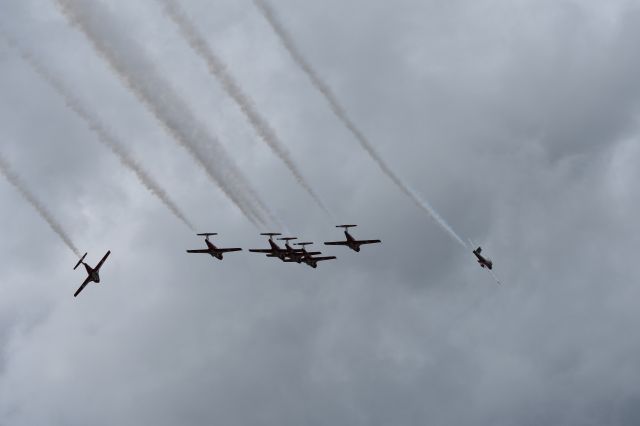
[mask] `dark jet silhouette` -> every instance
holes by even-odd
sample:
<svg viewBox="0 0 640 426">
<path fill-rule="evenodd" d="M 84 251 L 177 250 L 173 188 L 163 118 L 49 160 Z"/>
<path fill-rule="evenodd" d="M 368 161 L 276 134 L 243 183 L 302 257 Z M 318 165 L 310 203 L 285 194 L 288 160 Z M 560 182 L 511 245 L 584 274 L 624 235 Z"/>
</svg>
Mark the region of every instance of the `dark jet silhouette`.
<svg viewBox="0 0 640 426">
<path fill-rule="evenodd" d="M 269 241 L 270 248 L 266 249 L 251 249 L 248 251 L 255 253 L 262 253 L 267 255 L 267 257 L 276 257 L 285 262 L 290 258 L 290 256 L 296 252 L 288 246 L 283 249 L 272 239 L 276 236 L 282 235 L 278 233 L 263 233 L 262 236 L 268 236 L 269 238 L 268 243 Z"/>
<path fill-rule="evenodd" d="M 479 247 L 477 249 L 473 251 L 473 253 L 477 258 L 478 263 L 480 264 L 482 268 L 486 268 L 490 270 L 494 269 L 493 268 L 493 263 L 490 259 L 486 258 L 481 255 L 482 249 L 483 248 Z"/>
<path fill-rule="evenodd" d="M 243 250 L 240 248 L 218 248 L 210 241 L 210 237 L 219 235 L 215 233 L 203 233 L 201 234 L 196 234 L 199 236 L 204 236 L 207 247 L 206 249 L 187 250 L 187 253 L 195 253 L 208 254 L 217 259 L 222 260 L 225 253 L 241 251 Z"/>
<path fill-rule="evenodd" d="M 76 270 L 80 264 L 84 265 L 88 276 L 77 291 L 75 292 L 74 297 L 77 297 L 80 293 L 86 286 L 89 282 L 100 283 L 99 271 L 105 261 L 110 254 L 110 251 L 108 251 L 96 266 L 95 268 L 90 267 L 89 265 L 84 262 L 84 260 L 87 255 L 87 253 L 84 254 L 73 269 Z"/>
<path fill-rule="evenodd" d="M 306 246 L 314 244 L 311 242 L 304 242 L 302 243 L 298 243 L 295 245 L 301 246 L 303 251 L 302 256 L 302 262 L 315 269 L 318 265 L 318 262 L 332 260 L 337 258 L 334 256 L 314 257 L 315 255 L 322 254 L 321 252 L 309 252 L 306 250 Z"/>
<path fill-rule="evenodd" d="M 303 249 L 294 249 L 290 244 L 291 241 L 297 240 L 297 237 L 289 237 L 285 238 L 279 238 L 278 241 L 285 241 L 285 249 L 287 252 L 287 257 L 284 262 L 289 262 L 302 263 L 305 256 Z M 275 257 L 272 255 L 268 255 L 268 257 Z"/>
<path fill-rule="evenodd" d="M 327 242 L 323 243 L 326 245 L 341 245 L 346 246 L 355 251 L 359 253 L 362 245 L 381 243 L 381 240 L 357 240 L 349 233 L 348 229 L 358 226 L 356 225 L 340 225 L 336 228 L 343 228 L 345 229 L 344 233 L 347 241 Z"/>
</svg>

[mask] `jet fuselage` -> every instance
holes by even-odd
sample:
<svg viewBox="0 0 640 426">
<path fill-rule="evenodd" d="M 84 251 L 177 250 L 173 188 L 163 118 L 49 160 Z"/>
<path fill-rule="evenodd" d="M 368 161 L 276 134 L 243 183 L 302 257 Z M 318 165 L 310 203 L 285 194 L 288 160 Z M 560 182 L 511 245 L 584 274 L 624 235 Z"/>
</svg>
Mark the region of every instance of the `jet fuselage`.
<svg viewBox="0 0 640 426">
<path fill-rule="evenodd" d="M 206 243 L 209 250 L 209 254 L 213 257 L 219 260 L 223 260 L 223 254 L 219 252 L 217 247 L 212 243 L 208 240 L 205 240 Z"/>
<path fill-rule="evenodd" d="M 346 230 L 344 231 L 347 241 L 347 246 L 353 250 L 357 252 L 360 252 L 361 246 L 351 234 Z"/>
<path fill-rule="evenodd" d="M 91 268 L 89 265 L 83 262 L 83 264 L 89 277 L 90 277 L 92 282 L 99 283 L 100 283 L 100 281 L 99 270 Z"/>
<path fill-rule="evenodd" d="M 473 252 L 476 257 L 478 262 L 482 268 L 486 268 L 492 271 L 493 263 L 491 260 L 486 258 L 480 254 L 481 252 L 481 248 L 479 248 L 473 251 Z"/>
</svg>

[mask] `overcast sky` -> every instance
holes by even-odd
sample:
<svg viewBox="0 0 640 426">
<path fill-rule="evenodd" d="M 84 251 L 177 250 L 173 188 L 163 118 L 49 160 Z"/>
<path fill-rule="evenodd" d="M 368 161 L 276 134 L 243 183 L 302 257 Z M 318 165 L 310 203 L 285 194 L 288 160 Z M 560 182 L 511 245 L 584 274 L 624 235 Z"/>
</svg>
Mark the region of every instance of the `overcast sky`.
<svg viewBox="0 0 640 426">
<path fill-rule="evenodd" d="M 183 0 L 184 8 L 275 130 L 339 223 L 360 223 L 354 235 L 384 241 L 357 254 L 341 247 L 325 248 L 339 259 L 314 269 L 245 253 L 232 253 L 223 262 L 184 251 L 204 245 L 126 170 L 54 91 L 8 46 L 0 42 L 0 151 L 65 228 L 92 266 L 110 248 L 99 286 L 91 283 L 76 300 L 72 296 L 86 274 L 71 270 L 77 258 L 12 186 L 0 179 L 0 425 L 481 425 L 636 425 L 640 423 L 640 322 L 637 258 L 640 245 L 640 112 L 640 3 L 636 0 L 326 0 L 322 1 L 270 0 L 306 57 L 333 88 L 352 117 L 391 166 L 437 209 L 458 234 L 481 245 L 494 262 L 502 287 L 384 175 L 332 113 L 250 0 Z M 154 0 L 85 0 L 108 6 L 115 28 L 135 40 L 212 134 L 216 136 L 285 227 L 271 230 L 252 225 L 122 83 L 78 28 L 71 28 L 52 0 L 0 0 L 0 25 L 65 80 L 179 204 L 201 232 L 220 232 L 219 245 L 258 248 L 266 245 L 258 232 L 287 231 L 316 243 L 340 238 L 341 234 L 263 142 Z"/>
</svg>

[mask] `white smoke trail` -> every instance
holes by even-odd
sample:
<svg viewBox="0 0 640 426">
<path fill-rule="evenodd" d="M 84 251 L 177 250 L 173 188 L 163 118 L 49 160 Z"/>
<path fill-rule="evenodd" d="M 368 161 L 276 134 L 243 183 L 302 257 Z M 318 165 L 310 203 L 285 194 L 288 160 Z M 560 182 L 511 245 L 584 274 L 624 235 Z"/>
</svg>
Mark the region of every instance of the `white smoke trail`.
<svg viewBox="0 0 640 426">
<path fill-rule="evenodd" d="M 4 175 L 8 182 L 12 184 L 40 215 L 48 224 L 52 229 L 64 242 L 73 252 L 76 256 L 80 257 L 81 254 L 63 228 L 57 221 L 52 214 L 36 196 L 32 193 L 26 185 L 12 168 L 7 160 L 0 154 L 0 174 Z"/>
<path fill-rule="evenodd" d="M 166 14 L 177 26 L 181 34 L 195 52 L 205 60 L 209 70 L 218 80 L 226 92 L 236 103 L 259 136 L 284 163 L 300 185 L 305 189 L 318 205 L 330 216 L 332 215 L 304 177 L 275 131 L 257 109 L 254 102 L 244 91 L 240 85 L 230 72 L 224 62 L 213 50 L 177 1 L 173 0 L 157 0 L 163 7 Z"/>
<path fill-rule="evenodd" d="M 75 25 L 87 36 L 94 48 L 107 62 L 123 82 L 161 123 L 179 145 L 185 148 L 204 169 L 208 176 L 245 215 L 254 224 L 264 224 L 269 220 L 276 222 L 273 215 L 252 188 L 218 141 L 195 116 L 169 83 L 159 75 L 149 59 L 144 55 L 144 51 L 134 39 L 126 37 L 126 32 L 116 28 L 113 18 L 101 2 L 77 0 L 56 0 L 59 7 L 71 24 Z"/>
<path fill-rule="evenodd" d="M 466 248 L 464 241 L 452 228 L 435 210 L 428 202 L 421 197 L 390 168 L 373 146 L 355 124 L 328 85 L 322 80 L 317 72 L 305 58 L 295 44 L 292 37 L 284 27 L 277 17 L 272 7 L 264 0 L 254 0 L 254 3 L 278 36 L 281 42 L 296 64 L 305 72 L 312 84 L 325 98 L 329 104 L 332 111 L 335 115 L 352 134 L 385 174 L 398 186 L 400 190 L 412 199 L 421 209 L 427 213 L 457 242 Z"/>
<path fill-rule="evenodd" d="M 121 163 L 132 171 L 143 185 L 154 195 L 179 219 L 191 230 L 195 231 L 193 224 L 186 216 L 168 194 L 132 156 L 125 147 L 109 129 L 82 103 L 53 71 L 45 66 L 33 53 L 28 51 L 9 36 L 5 34 L 5 38 L 12 47 L 16 49 L 25 62 L 38 74 L 64 99 L 67 106 L 87 123 L 90 129 L 96 133 L 98 140 L 111 150 L 119 159 Z"/>
</svg>

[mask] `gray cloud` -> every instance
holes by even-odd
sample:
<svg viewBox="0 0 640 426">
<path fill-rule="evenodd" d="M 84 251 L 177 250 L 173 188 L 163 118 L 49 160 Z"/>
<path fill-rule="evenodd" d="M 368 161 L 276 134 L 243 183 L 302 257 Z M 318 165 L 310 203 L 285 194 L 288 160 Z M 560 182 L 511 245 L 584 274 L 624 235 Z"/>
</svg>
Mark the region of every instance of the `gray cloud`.
<svg viewBox="0 0 640 426">
<path fill-rule="evenodd" d="M 381 238 L 385 243 L 358 254 L 332 249 L 338 260 L 313 270 L 240 253 L 219 262 L 183 253 L 197 242 L 112 158 L 86 139 L 93 138 L 47 86 L 10 53 L 2 59 L 0 121 L 2 148 L 14 167 L 95 261 L 108 247 L 113 253 L 102 273 L 103 283 L 87 288 L 78 301 L 71 297 L 83 275 L 71 270 L 74 258 L 12 187 L 0 185 L 2 240 L 0 244 L 2 379 L 0 383 L 0 423 L 16 425 L 51 424 L 226 424 L 437 425 L 590 424 L 633 425 L 637 423 L 638 279 L 634 257 L 640 242 L 638 179 L 639 142 L 637 74 L 639 62 L 633 46 L 640 18 L 634 1 L 477 1 L 427 2 L 411 0 L 379 1 L 272 2 L 291 33 L 389 164 L 429 198 L 451 225 L 484 246 L 505 285 L 500 287 L 371 164 L 296 67 L 251 2 L 191 0 L 182 4 L 283 140 L 291 141 L 291 152 L 342 220 L 358 222 L 357 236 Z M 150 171 L 161 178 L 183 209 L 220 236 L 220 245 L 257 247 L 265 243 L 222 195 L 211 194 L 209 182 L 119 83 L 48 0 L 6 1 L 3 24 L 70 80 L 84 99 L 131 141 L 130 152 L 145 156 Z M 231 156 L 297 235 L 320 243 L 339 236 L 266 147 L 255 145 L 242 117 L 151 1 L 112 0 L 109 6 L 127 34 L 144 47 L 154 65 L 206 124 L 215 127 Z"/>
</svg>

